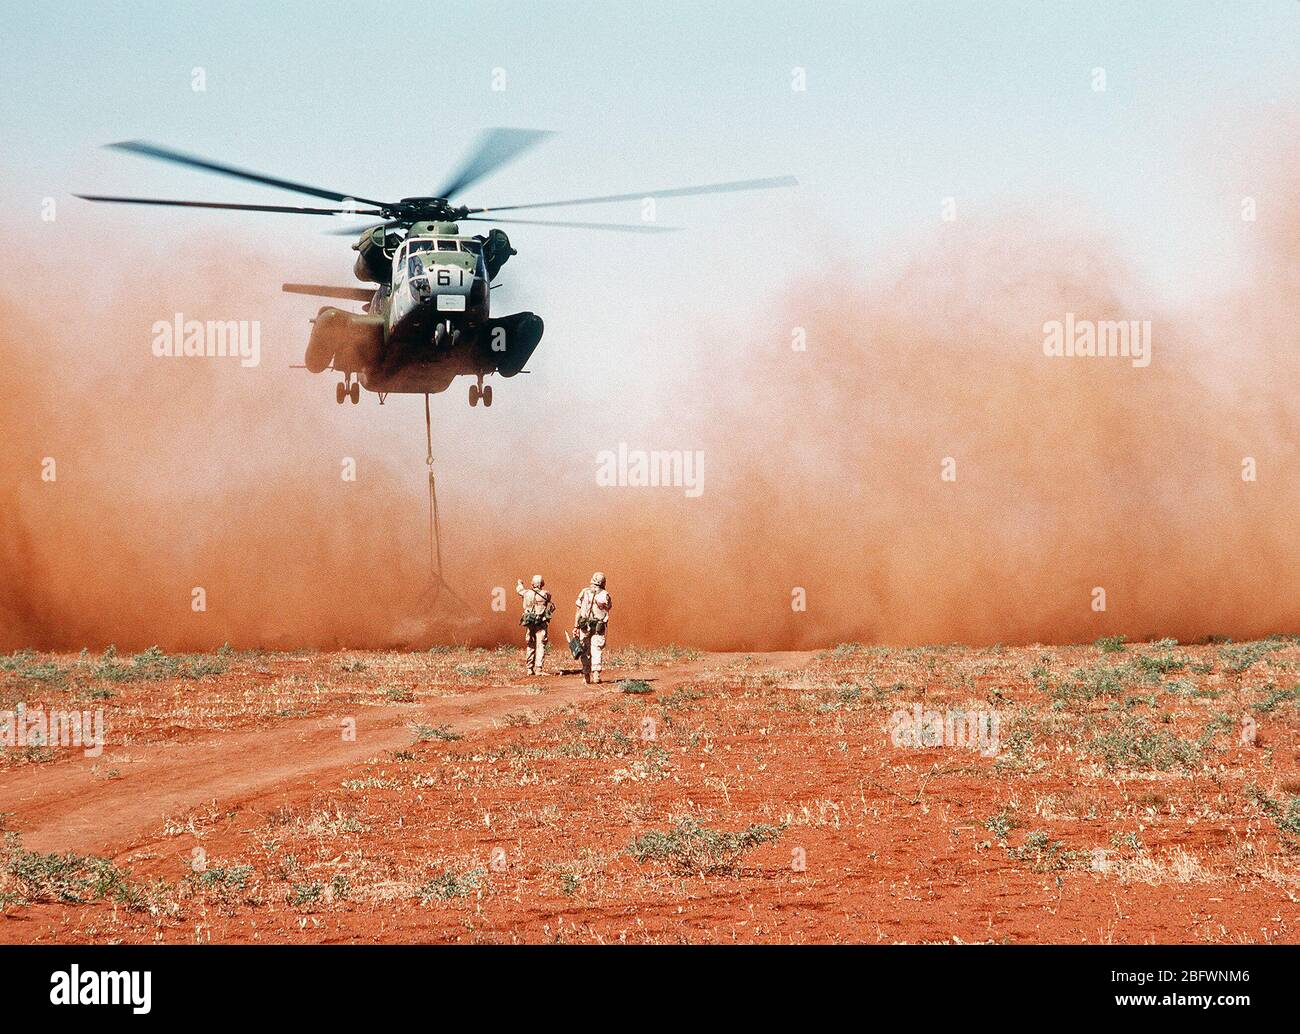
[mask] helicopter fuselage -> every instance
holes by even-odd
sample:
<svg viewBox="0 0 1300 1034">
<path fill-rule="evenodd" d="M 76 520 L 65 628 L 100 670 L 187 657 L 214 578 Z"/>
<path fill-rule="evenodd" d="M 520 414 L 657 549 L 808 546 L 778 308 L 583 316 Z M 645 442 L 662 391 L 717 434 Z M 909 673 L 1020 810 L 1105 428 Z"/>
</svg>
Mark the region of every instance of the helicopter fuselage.
<svg viewBox="0 0 1300 1034">
<path fill-rule="evenodd" d="M 520 313 L 494 320 L 490 313 L 492 263 L 484 253 L 484 238 L 461 236 L 454 224 L 438 223 L 414 228 L 393 250 L 386 281 L 378 286 L 362 315 L 327 306 L 316 316 L 306 364 L 313 371 L 331 367 L 345 375 L 342 399 L 354 375 L 360 386 L 377 393 L 437 393 L 445 390 L 456 376 L 469 375 L 477 378 L 470 400 L 476 403 L 484 377 L 498 372 L 507 378 L 519 373 L 542 337 L 543 321 L 533 313 Z M 373 256 L 366 256 L 365 270 L 376 268 Z"/>
<path fill-rule="evenodd" d="M 390 283 L 381 286 L 370 309 L 384 316 L 385 346 L 380 361 L 359 372 L 362 386 L 374 391 L 417 391 L 442 390 L 456 374 L 489 374 L 495 366 L 479 346 L 483 329 L 490 320 L 490 284 L 479 241 L 454 235 L 419 236 L 412 234 L 403 241 L 394 255 Z"/>
</svg>

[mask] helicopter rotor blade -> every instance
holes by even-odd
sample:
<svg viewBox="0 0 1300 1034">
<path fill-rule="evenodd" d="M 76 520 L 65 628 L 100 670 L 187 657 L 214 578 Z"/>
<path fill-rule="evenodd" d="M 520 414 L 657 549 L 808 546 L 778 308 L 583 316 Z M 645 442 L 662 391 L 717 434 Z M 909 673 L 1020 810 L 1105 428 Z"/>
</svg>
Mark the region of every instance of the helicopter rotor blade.
<svg viewBox="0 0 1300 1034">
<path fill-rule="evenodd" d="M 342 227 L 324 231 L 328 235 L 351 236 L 358 236 L 380 227 L 393 228 L 408 225 L 404 220 L 395 220 L 386 222 L 360 226 Z M 361 214 L 380 214 L 362 212 Z"/>
<path fill-rule="evenodd" d="M 438 197 L 449 199 L 490 173 L 510 162 L 524 151 L 553 134 L 549 131 L 502 128 L 494 128 L 485 131 L 480 135 L 475 145 L 460 167 L 437 193 Z"/>
<path fill-rule="evenodd" d="M 614 195 L 588 197 L 565 200 L 470 209 L 474 212 L 493 212 L 564 206 L 641 200 L 647 198 L 667 198 L 795 186 L 799 183 L 792 175 L 728 182 Z"/>
<path fill-rule="evenodd" d="M 183 200 L 76 194 L 76 197 L 89 201 L 230 210 L 319 215 L 383 215 L 382 211 L 360 210 L 348 208 L 318 208 L 308 207 L 226 203 L 217 203 Z"/>
<path fill-rule="evenodd" d="M 379 208 L 388 207 L 384 202 L 335 192 L 265 175 L 137 140 L 109 143 L 106 147 L 224 175 L 337 202 L 351 201 Z"/>
<path fill-rule="evenodd" d="M 476 221 L 498 223 L 599 230 L 645 233 L 666 233 L 679 231 L 679 227 L 662 226 L 650 224 L 623 224 L 521 219 L 506 218 L 502 219 L 467 216 L 458 221 Z"/>
</svg>

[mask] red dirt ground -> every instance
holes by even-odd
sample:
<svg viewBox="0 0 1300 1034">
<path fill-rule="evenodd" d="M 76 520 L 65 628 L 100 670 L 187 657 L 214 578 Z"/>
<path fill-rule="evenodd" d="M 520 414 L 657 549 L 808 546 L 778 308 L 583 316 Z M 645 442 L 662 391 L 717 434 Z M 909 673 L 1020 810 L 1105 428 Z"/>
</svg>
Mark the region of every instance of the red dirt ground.
<svg viewBox="0 0 1300 1034">
<path fill-rule="evenodd" d="M 848 644 L 824 653 L 699 654 L 673 649 L 616 652 L 610 677 L 644 679 L 650 692 L 584 686 L 579 676 L 519 678 L 517 650 L 440 649 L 430 653 L 219 654 L 126 659 L 24 654 L 2 659 L 0 708 L 104 709 L 109 735 L 101 757 L 62 747 L 9 748 L 0 753 L 0 807 L 8 834 L 0 883 L 0 942 L 551 942 L 818 942 L 839 941 L 1256 942 L 1300 940 L 1300 645 L 1278 638 L 1255 644 L 893 649 Z M 893 744 L 890 717 L 915 707 L 997 713 L 997 750 Z M 355 719 L 355 741 L 343 737 L 344 720 Z"/>
</svg>

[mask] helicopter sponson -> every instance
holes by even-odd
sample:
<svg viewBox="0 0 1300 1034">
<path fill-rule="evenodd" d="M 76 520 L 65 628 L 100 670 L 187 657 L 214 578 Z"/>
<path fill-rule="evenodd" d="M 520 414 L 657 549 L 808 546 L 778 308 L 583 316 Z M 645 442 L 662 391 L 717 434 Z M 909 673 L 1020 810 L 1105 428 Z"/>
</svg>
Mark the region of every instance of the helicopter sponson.
<svg viewBox="0 0 1300 1034">
<path fill-rule="evenodd" d="M 314 320 L 303 364 L 311 373 L 320 373 L 332 367 L 343 372 L 356 372 L 374 364 L 381 356 L 384 344 L 384 318 L 378 315 L 358 314 L 332 306 L 326 306 L 320 310 Z"/>
</svg>

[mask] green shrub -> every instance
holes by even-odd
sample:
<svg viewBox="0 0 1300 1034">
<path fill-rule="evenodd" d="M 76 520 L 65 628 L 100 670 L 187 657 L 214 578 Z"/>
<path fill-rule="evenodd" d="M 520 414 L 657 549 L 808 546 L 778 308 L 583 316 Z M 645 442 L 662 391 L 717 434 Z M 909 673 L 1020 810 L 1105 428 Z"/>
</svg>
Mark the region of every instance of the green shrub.
<svg viewBox="0 0 1300 1034">
<path fill-rule="evenodd" d="M 1110 731 L 1093 737 L 1088 744 L 1089 752 L 1100 758 L 1108 769 L 1168 770 L 1172 768 L 1191 769 L 1199 765 L 1203 748 L 1208 744 L 1208 738 L 1198 742 L 1185 740 L 1166 730 L 1153 728 L 1149 723 L 1129 714 Z"/>
<path fill-rule="evenodd" d="M 99 857 L 29 851 L 21 847 L 18 835 L 11 833 L 5 837 L 4 872 L 17 884 L 20 899 L 81 904 L 104 898 L 132 906 L 139 897 L 123 871 L 117 868 L 111 860 Z"/>
<path fill-rule="evenodd" d="M 454 741 L 462 738 L 462 734 L 455 732 L 445 725 L 434 726 L 419 724 L 413 727 L 419 742 L 438 741 Z"/>
<path fill-rule="evenodd" d="M 447 869 L 443 874 L 424 883 L 416 892 L 422 905 L 432 900 L 446 901 L 467 896 L 476 891 L 485 872 L 481 867 L 459 873 Z"/>
<path fill-rule="evenodd" d="M 737 833 L 713 830 L 700 825 L 693 818 L 681 818 L 669 833 L 652 831 L 636 839 L 626 850 L 637 861 L 666 861 L 683 870 L 704 874 L 733 871 L 736 862 L 743 853 L 762 844 L 777 841 L 784 831 L 784 826 L 757 824 Z"/>
<path fill-rule="evenodd" d="M 1240 674 L 1271 652 L 1282 647 L 1282 641 L 1268 639 L 1256 642 L 1222 647 L 1218 652 L 1225 671 L 1232 674 Z"/>
</svg>

